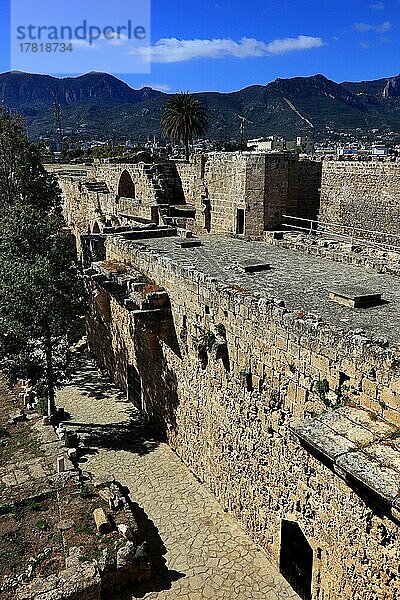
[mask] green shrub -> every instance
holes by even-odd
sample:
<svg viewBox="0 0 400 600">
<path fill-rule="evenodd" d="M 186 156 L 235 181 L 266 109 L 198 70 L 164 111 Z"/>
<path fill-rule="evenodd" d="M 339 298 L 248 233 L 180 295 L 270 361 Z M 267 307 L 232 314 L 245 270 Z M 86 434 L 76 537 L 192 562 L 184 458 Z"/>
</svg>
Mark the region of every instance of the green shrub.
<svg viewBox="0 0 400 600">
<path fill-rule="evenodd" d="M 315 390 L 318 395 L 323 403 L 328 407 L 330 406 L 329 400 L 327 399 L 326 395 L 329 391 L 329 384 L 327 380 L 326 379 L 320 380 L 320 379 L 315 382 Z"/>
<path fill-rule="evenodd" d="M 79 494 L 82 499 L 86 499 L 90 498 L 91 494 L 91 492 L 89 486 L 82 484 L 80 487 Z"/>
<path fill-rule="evenodd" d="M 49 527 L 47 520 L 44 518 L 37 520 L 36 526 L 39 531 L 46 531 Z"/>
</svg>

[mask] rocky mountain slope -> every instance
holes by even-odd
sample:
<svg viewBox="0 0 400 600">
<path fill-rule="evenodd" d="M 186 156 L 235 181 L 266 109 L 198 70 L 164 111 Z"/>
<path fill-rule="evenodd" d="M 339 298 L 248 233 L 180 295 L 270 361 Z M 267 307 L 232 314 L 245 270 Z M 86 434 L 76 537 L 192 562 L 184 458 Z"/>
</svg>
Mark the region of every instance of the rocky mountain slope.
<svg viewBox="0 0 400 600">
<path fill-rule="evenodd" d="M 330 132 L 369 132 L 375 128 L 381 132 L 400 131 L 400 76 L 372 81 L 336 83 L 321 75 L 304 78 L 278 79 L 266 85 L 254 85 L 233 93 L 208 92 L 196 94 L 206 107 L 209 117 L 209 128 L 208 137 L 215 140 L 239 139 L 240 116 L 247 118 L 246 137 L 255 137 L 274 134 L 290 136 L 312 133 L 316 139 Z M 42 75 L 34 75 L 18 72 L 0 74 L 0 101 L 4 107 L 18 111 L 25 116 L 30 135 L 34 137 L 53 135 L 55 129 L 54 106 L 57 99 L 61 106 L 63 127 L 75 132 L 80 137 L 128 137 L 138 140 L 160 132 L 160 120 L 168 94 L 146 87 L 136 91 L 114 76 L 102 73 L 89 73 L 80 77 L 59 79 Z"/>
</svg>

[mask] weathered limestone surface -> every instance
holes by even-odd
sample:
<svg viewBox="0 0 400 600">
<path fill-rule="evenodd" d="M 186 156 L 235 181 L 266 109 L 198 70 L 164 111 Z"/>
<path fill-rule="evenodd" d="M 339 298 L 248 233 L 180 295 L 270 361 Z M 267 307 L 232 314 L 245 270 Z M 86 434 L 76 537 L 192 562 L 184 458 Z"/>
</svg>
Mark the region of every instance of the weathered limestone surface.
<svg viewBox="0 0 400 600">
<path fill-rule="evenodd" d="M 297 251 L 347 265 L 353 265 L 384 274 L 385 273 L 398 276 L 400 275 L 400 252 L 397 250 L 389 250 L 376 246 L 369 245 L 366 241 L 358 240 L 352 243 L 348 240 L 344 241 L 328 234 L 317 236 L 294 232 L 279 232 L 279 234 L 266 232 L 264 240 L 269 244 Z M 349 271 L 347 266 L 346 266 L 345 272 Z"/>
<path fill-rule="evenodd" d="M 321 163 L 305 160 L 299 161 L 297 157 L 289 154 L 241 153 L 212 153 L 206 156 L 196 156 L 191 164 L 177 163 L 177 168 L 182 181 L 187 202 L 196 207 L 196 217 L 194 223 L 187 224 L 198 233 L 205 233 L 202 211 L 204 198 L 209 199 L 211 210 L 211 233 L 237 233 L 237 209 L 245 210 L 245 220 L 244 235 L 258 238 L 264 230 L 272 229 L 280 225 L 283 213 L 315 219 L 318 212 L 321 175 Z"/>
<path fill-rule="evenodd" d="M 77 235 L 103 232 L 105 228 L 133 225 L 138 220 L 168 223 L 188 228 L 196 233 L 211 233 L 242 234 L 253 237 L 260 237 L 264 230 L 269 230 L 281 225 L 283 213 L 316 219 L 319 203 L 319 191 L 321 176 L 321 163 L 300 159 L 294 154 L 236 153 L 217 152 L 204 155 L 195 155 L 189 163 L 177 161 L 167 161 L 148 164 L 142 162 L 135 164 L 101 164 L 90 167 L 83 173 L 65 168 L 59 171 L 59 181 L 65 197 L 65 214 L 67 221 Z M 243 232 L 238 229 L 238 210 L 244 211 Z M 133 183 L 127 186 L 123 183 L 127 179 Z M 206 205 L 210 215 L 205 217 Z"/>
<path fill-rule="evenodd" d="M 37 580 L 30 585 L 17 592 L 17 600 L 63 600 L 67 599 L 74 600 L 100 600 L 101 596 L 101 578 L 95 562 L 81 563 L 63 571 L 58 575 L 54 575 L 41 580 Z"/>
<path fill-rule="evenodd" d="M 345 375 L 351 401 L 398 427 L 400 423 L 399 356 L 395 347 L 386 347 L 386 341 L 373 343 L 359 328 L 360 322 L 368 330 L 372 313 L 342 312 L 350 309 L 327 303 L 321 312 L 326 313 L 328 325 L 307 309 L 309 298 L 321 298 L 318 288 L 323 280 L 312 280 L 311 259 L 304 257 L 305 269 L 291 275 L 302 279 L 309 268 L 312 288 L 305 293 L 303 309 L 294 303 L 289 312 L 280 299 L 261 294 L 257 286 L 260 277 L 268 277 L 273 271 L 253 275 L 233 272 L 222 252 L 206 253 L 206 241 L 201 248 L 171 250 L 172 240 L 152 242 L 147 246 L 137 246 L 117 236 L 107 242 L 108 258 L 118 261 L 126 261 L 168 291 L 171 302 L 171 321 L 155 334 L 148 322 L 144 330 L 137 315 L 131 315 L 110 295 L 110 317 L 104 320 L 97 308 L 90 321 L 90 341 L 122 387 L 127 387 L 127 364 L 134 366 L 141 383 L 141 401 L 144 414 L 165 432 L 171 445 L 185 462 L 264 548 L 275 564 L 279 565 L 282 519 L 297 522 L 313 549 L 313 598 L 373 600 L 394 600 L 398 594 L 399 526 L 371 506 L 344 481 L 297 443 L 289 434 L 288 427 L 306 417 L 318 415 L 326 409 L 317 390 L 317 382 L 326 378 L 333 398 Z M 199 339 L 206 332 L 220 331 L 219 324 L 226 329 L 227 355 L 200 350 Z M 348 334 L 334 327 L 335 315 L 341 315 L 345 327 L 359 329 Z M 339 264 L 325 262 L 327 272 L 344 275 Z M 379 337 L 379 315 L 375 337 Z M 173 330 L 175 337 L 167 334 L 168 328 Z M 210 240 L 211 248 L 219 247 Z"/>
<path fill-rule="evenodd" d="M 58 392 L 58 402 L 63 404 L 71 415 L 73 422 L 79 423 L 79 432 L 84 446 L 88 447 L 86 469 L 101 479 L 113 474 L 129 489 L 132 502 L 137 502 L 141 508 L 139 524 L 146 533 L 148 551 L 152 565 L 152 576 L 145 586 L 132 596 L 155 600 L 299 600 L 297 595 L 267 559 L 264 553 L 223 509 L 204 485 L 200 483 L 167 444 L 158 442 L 144 426 L 137 410 L 121 391 L 88 362 L 79 371 L 70 384 Z M 113 600 L 120 597 L 116 591 Z"/>
<path fill-rule="evenodd" d="M 308 254 L 291 252 L 296 245 L 283 239 L 281 247 L 207 236 L 199 247 L 181 248 L 173 238 L 134 243 L 122 233 L 106 240 L 107 261 L 134 268 L 167 292 L 170 304 L 157 311 L 153 307 L 133 306 L 113 274 L 105 282 L 87 274 L 91 299 L 87 334 L 91 348 L 128 397 L 165 436 L 178 455 L 263 548 L 277 567 L 281 559 L 283 522 L 297 522 L 313 552 L 312 600 L 394 600 L 400 595 L 398 566 L 400 561 L 398 520 L 400 500 L 393 463 L 398 464 L 400 416 L 399 287 L 397 259 L 384 254 L 367 256 L 355 248 L 347 253 L 331 246 L 298 243 Z M 196 215 L 177 219 L 196 233 L 205 233 L 207 218 L 210 233 L 237 233 L 238 211 L 244 210 L 244 236 L 262 237 L 265 230 L 279 226 L 283 212 L 311 218 L 318 203 L 319 166 L 282 155 L 215 154 L 195 157 L 192 163 L 177 163 L 174 178 L 181 186 L 187 205 L 194 207 Z M 399 164 L 384 163 L 352 163 L 324 161 L 322 219 L 391 231 L 398 219 Z M 124 208 L 129 218 L 122 222 L 120 208 L 109 204 L 117 190 L 122 165 L 102 166 L 104 184 L 111 193 L 91 192 L 81 206 L 76 188 L 66 198 L 74 198 L 70 222 L 76 232 L 93 231 L 95 209 L 114 225 L 127 225 L 130 215 L 154 219 L 154 203 L 166 201 L 170 208 L 175 201 L 148 181 L 141 192 L 140 178 L 149 169 L 136 165 L 130 171 L 137 192 Z M 366 309 L 351 309 L 328 301 L 329 291 L 338 285 L 357 285 L 382 293 L 387 304 Z M 372 446 L 368 430 L 359 439 L 360 423 L 351 423 L 346 437 L 336 427 L 340 402 L 359 411 L 374 423 L 383 423 L 389 433 Z M 244 261 L 268 262 L 272 269 L 258 274 L 242 272 Z M 305 418 L 303 437 L 295 433 Z M 385 502 L 394 510 L 387 512 Z"/>
<path fill-rule="evenodd" d="M 350 161 L 324 160 L 322 171 L 320 220 L 366 229 L 390 233 L 399 234 L 400 202 L 400 162 L 392 163 L 385 161 L 358 162 Z"/>
</svg>

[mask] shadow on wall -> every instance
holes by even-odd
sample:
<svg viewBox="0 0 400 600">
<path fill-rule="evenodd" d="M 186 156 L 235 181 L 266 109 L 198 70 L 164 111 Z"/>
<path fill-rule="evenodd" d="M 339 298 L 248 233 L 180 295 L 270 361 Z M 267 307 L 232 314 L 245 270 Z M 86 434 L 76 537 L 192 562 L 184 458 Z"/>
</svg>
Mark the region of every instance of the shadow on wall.
<svg viewBox="0 0 400 600">
<path fill-rule="evenodd" d="M 173 187 L 173 196 L 171 204 L 178 205 L 182 205 L 186 204 L 185 194 L 183 189 L 182 180 L 177 168 L 176 164 L 173 162 L 169 162 L 168 166 L 170 170 L 170 177 L 174 184 Z"/>
<path fill-rule="evenodd" d="M 95 235 L 88 234 L 80 236 L 80 241 L 82 252 L 82 259 L 83 267 L 86 269 L 90 268 L 92 262 L 97 262 L 106 260 L 105 240 L 105 236 L 101 234 Z"/>
<path fill-rule="evenodd" d="M 136 323 L 133 331 L 137 368 L 141 380 L 142 392 L 142 407 L 144 416 L 148 419 L 157 430 L 162 439 L 167 439 L 169 433 L 177 433 L 176 411 L 179 404 L 178 391 L 178 383 L 176 374 L 169 366 L 160 340 L 166 343 L 180 360 L 181 356 L 174 324 L 171 317 L 162 322 L 142 319 Z"/>
<path fill-rule="evenodd" d="M 89 312 L 86 319 L 87 332 L 91 350 L 97 359 L 98 367 L 108 375 L 112 375 L 112 379 L 118 386 L 122 390 L 126 391 L 128 352 L 123 337 L 117 328 L 113 332 L 115 337 L 113 346 L 113 336 L 110 327 L 110 322 L 105 322 L 107 316 L 104 304 L 100 307 L 97 301 L 92 307 L 92 312 Z"/>
<path fill-rule="evenodd" d="M 131 176 L 126 169 L 122 173 L 119 180 L 118 189 L 118 197 L 128 198 L 135 199 L 135 186 Z"/>
<path fill-rule="evenodd" d="M 133 405 L 142 412 L 143 417 L 150 422 L 162 440 L 166 440 L 169 433 L 175 433 L 177 429 L 176 418 L 176 411 L 179 403 L 177 390 L 178 384 L 175 372 L 169 367 L 162 345 L 168 346 L 177 358 L 181 360 L 181 353 L 171 312 L 167 307 L 161 315 L 159 311 L 144 311 L 132 317 L 129 333 L 133 340 L 136 358 L 136 365 L 129 365 L 129 358 L 124 336 L 117 327 L 113 327 L 108 292 L 93 288 L 92 292 L 91 309 L 87 316 L 87 331 L 90 348 L 105 370 L 110 374 L 117 385 L 126 392 Z"/>
</svg>

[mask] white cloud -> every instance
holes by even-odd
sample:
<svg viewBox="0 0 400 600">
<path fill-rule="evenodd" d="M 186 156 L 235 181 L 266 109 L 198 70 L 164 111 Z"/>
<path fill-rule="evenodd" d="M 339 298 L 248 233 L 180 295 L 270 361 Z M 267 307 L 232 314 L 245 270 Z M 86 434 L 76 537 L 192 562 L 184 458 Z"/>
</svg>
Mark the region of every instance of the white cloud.
<svg viewBox="0 0 400 600">
<path fill-rule="evenodd" d="M 375 10 L 382 10 L 386 8 L 386 4 L 384 2 L 380 1 L 370 4 L 370 9 Z"/>
<path fill-rule="evenodd" d="M 141 88 L 145 87 L 149 87 L 155 90 L 161 91 L 163 92 L 167 92 L 171 91 L 171 87 L 167 84 L 153 83 L 145 83 L 140 85 Z"/>
<path fill-rule="evenodd" d="M 67 44 L 71 43 L 74 49 L 77 48 L 81 49 L 94 50 L 96 51 L 100 49 L 100 46 L 96 43 L 94 43 L 90 44 L 89 41 L 85 40 L 77 39 L 73 39 L 66 42 Z"/>
<path fill-rule="evenodd" d="M 294 51 L 298 51 L 321 47 L 325 44 L 322 39 L 318 37 L 306 36 L 301 35 L 296 38 L 290 38 L 278 39 L 274 41 L 267 44 L 267 52 L 273 54 L 283 54 Z"/>
<path fill-rule="evenodd" d="M 91 42 L 86 39 L 76 39 L 68 40 L 67 44 L 68 43 L 72 43 L 73 47 L 75 48 L 91 50 L 104 50 L 107 45 L 118 46 L 122 46 L 126 44 L 130 41 L 127 35 L 123 34 L 112 33 L 108 36 L 100 35 L 96 40 Z"/>
<path fill-rule="evenodd" d="M 121 46 L 125 44 L 130 41 L 127 35 L 122 33 L 118 34 L 114 32 L 114 33 L 109 35 L 106 39 L 110 42 L 111 45 L 117 46 Z M 105 40 L 104 36 L 103 37 Z"/>
<path fill-rule="evenodd" d="M 384 33 L 388 31 L 392 28 L 392 24 L 390 21 L 386 21 L 380 24 L 370 24 L 362 22 L 354 23 L 354 29 L 361 33 L 370 32 Z"/>
<path fill-rule="evenodd" d="M 187 61 L 200 58 L 219 59 L 229 56 L 239 58 L 259 57 L 270 55 L 278 55 L 320 47 L 324 45 L 324 41 L 319 37 L 301 35 L 295 38 L 278 39 L 268 43 L 251 38 L 243 38 L 237 42 L 229 38 L 221 39 L 204 39 L 182 40 L 175 38 L 163 38 L 157 41 L 153 46 L 134 49 L 130 50 L 130 54 L 139 54 L 143 60 L 158 63 L 171 63 Z"/>
</svg>

